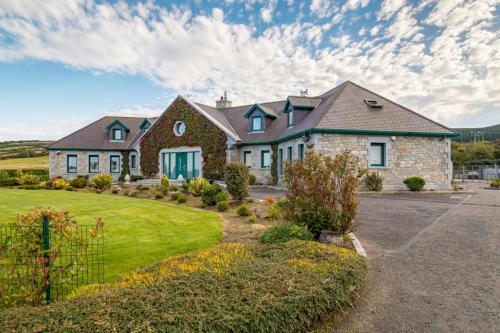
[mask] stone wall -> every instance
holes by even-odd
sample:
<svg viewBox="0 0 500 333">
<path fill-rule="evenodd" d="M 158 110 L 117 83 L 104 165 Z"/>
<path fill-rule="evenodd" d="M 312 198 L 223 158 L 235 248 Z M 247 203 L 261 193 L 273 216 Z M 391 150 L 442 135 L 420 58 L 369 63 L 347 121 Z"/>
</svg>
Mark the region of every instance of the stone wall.
<svg viewBox="0 0 500 333">
<path fill-rule="evenodd" d="M 89 174 L 89 166 L 88 168 L 89 155 L 99 155 L 99 173 L 110 173 L 110 155 L 119 155 L 122 163 L 122 157 L 123 159 L 121 152 L 105 151 L 59 151 L 49 150 L 49 173 L 50 177 L 59 176 L 69 180 L 76 178 L 79 175 L 88 175 L 91 177 L 96 174 Z M 67 173 L 67 155 L 77 155 L 77 159 L 78 163 L 77 168 L 77 173 Z M 117 180 L 120 175 L 119 173 L 112 174 L 114 180 Z M 121 162 L 119 167 L 121 168 Z"/>
<path fill-rule="evenodd" d="M 251 164 L 250 173 L 254 175 L 258 184 L 271 184 L 272 179 L 271 172 L 271 168 L 261 168 L 261 151 L 265 150 L 269 150 L 272 157 L 272 152 L 271 145 L 251 145 L 247 146 L 244 146 L 239 149 L 240 156 L 240 160 L 243 164 L 244 160 L 244 151 L 251 151 Z"/>
<path fill-rule="evenodd" d="M 313 134 L 311 138 L 315 150 L 328 155 L 336 155 L 347 149 L 360 158 L 362 165 L 370 171 L 378 171 L 384 178 L 384 190 L 395 190 L 406 189 L 402 180 L 412 176 L 421 176 L 426 182 L 426 189 L 450 189 L 452 174 L 451 149 L 451 140 L 437 137 L 418 137 L 400 136 L 394 137 L 376 136 L 333 134 Z M 368 156 L 369 146 L 372 141 L 386 143 L 386 166 L 374 168 L 368 166 Z"/>
</svg>

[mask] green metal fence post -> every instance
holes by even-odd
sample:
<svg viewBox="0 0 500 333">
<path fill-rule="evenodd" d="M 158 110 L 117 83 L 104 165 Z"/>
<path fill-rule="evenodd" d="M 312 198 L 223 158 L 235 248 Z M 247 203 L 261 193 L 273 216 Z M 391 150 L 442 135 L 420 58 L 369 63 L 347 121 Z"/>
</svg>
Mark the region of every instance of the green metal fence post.
<svg viewBox="0 0 500 333">
<path fill-rule="evenodd" d="M 49 271 L 50 269 L 50 259 L 48 251 L 49 251 L 50 247 L 50 242 L 49 223 L 49 219 L 47 216 L 43 216 L 43 228 L 42 232 L 44 251 L 45 266 Z M 51 299 L 51 291 L 50 278 L 50 274 L 47 274 L 45 277 L 47 284 L 45 287 L 45 291 L 46 303 L 50 303 Z"/>
</svg>

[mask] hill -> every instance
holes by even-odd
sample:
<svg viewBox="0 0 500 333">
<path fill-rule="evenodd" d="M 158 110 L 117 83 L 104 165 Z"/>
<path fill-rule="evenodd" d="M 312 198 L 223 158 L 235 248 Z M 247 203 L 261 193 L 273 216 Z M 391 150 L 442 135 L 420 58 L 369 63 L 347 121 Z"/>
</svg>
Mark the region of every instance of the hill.
<svg viewBox="0 0 500 333">
<path fill-rule="evenodd" d="M 6 159 L 35 157 L 48 155 L 47 146 L 53 142 L 51 141 L 27 140 L 22 141 L 10 141 L 0 142 L 0 160 Z"/>
<path fill-rule="evenodd" d="M 454 138 L 455 141 L 463 142 L 480 141 L 494 141 L 500 139 L 500 124 L 491 126 L 478 128 L 454 128 L 455 132 L 456 131 L 462 134 L 458 137 Z"/>
</svg>

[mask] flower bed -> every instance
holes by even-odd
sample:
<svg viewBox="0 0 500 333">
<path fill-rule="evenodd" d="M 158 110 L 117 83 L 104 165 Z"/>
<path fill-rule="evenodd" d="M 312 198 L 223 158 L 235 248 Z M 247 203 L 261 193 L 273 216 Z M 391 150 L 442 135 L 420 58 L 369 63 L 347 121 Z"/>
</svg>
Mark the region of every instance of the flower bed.
<svg viewBox="0 0 500 333">
<path fill-rule="evenodd" d="M 83 289 L 71 300 L 43 307 L 11 309 L 0 314 L 0 325 L 4 331 L 49 331 L 53 332 L 70 331 L 162 331 L 175 332 L 198 331 L 233 332 L 264 331 L 282 332 L 302 331 L 314 324 L 324 315 L 339 311 L 352 304 L 356 288 L 363 282 L 367 269 L 366 260 L 351 251 L 314 242 L 300 241 L 291 241 L 280 245 L 252 245 L 228 244 L 169 259 L 149 269 L 134 273 L 119 283 Z"/>
</svg>

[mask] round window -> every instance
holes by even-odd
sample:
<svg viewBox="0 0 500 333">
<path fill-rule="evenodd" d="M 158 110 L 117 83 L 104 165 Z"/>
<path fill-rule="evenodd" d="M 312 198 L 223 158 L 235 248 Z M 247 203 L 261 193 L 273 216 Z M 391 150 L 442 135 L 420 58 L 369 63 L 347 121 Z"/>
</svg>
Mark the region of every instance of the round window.
<svg viewBox="0 0 500 333">
<path fill-rule="evenodd" d="M 184 133 L 186 128 L 184 123 L 180 121 L 177 121 L 174 126 L 174 133 L 178 136 L 182 136 Z"/>
</svg>

